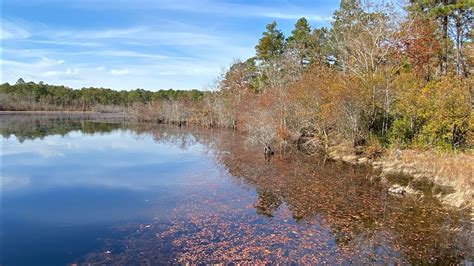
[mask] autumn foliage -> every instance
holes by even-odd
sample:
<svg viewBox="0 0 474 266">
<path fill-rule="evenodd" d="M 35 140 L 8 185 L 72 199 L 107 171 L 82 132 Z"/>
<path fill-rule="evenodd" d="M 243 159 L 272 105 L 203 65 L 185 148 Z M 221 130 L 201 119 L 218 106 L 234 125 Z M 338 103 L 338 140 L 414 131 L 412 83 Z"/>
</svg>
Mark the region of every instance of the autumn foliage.
<svg viewBox="0 0 474 266">
<path fill-rule="evenodd" d="M 237 60 L 218 78 L 216 83 L 206 92 L 180 92 L 174 97 L 169 97 L 166 91 L 153 95 L 141 90 L 116 95 L 116 102 L 125 106 L 136 120 L 179 124 L 196 124 L 208 127 L 224 127 L 239 130 L 247 134 L 252 141 L 267 147 L 284 145 L 309 141 L 320 148 L 326 148 L 342 141 L 351 142 L 357 147 L 377 140 L 378 146 L 425 147 L 441 147 L 447 149 L 467 149 L 473 147 L 473 80 L 470 74 L 472 62 L 472 11 L 467 1 L 410 1 L 403 12 L 389 4 L 375 4 L 368 1 L 341 1 L 340 7 L 334 14 L 330 28 L 312 28 L 305 18 L 300 18 L 287 38 L 275 22 L 268 24 L 255 48 L 255 56 L 243 61 Z M 82 108 L 106 101 L 95 95 L 88 97 L 94 90 L 84 90 L 82 96 L 69 103 L 58 96 L 39 98 L 41 103 L 60 104 Z M 9 100 L 13 94 L 0 100 Z M 3 91 L 11 91 L 7 85 Z M 36 103 L 34 97 L 28 101 Z"/>
<path fill-rule="evenodd" d="M 304 18 L 299 19 L 290 35 L 286 38 L 275 22 L 270 23 L 256 46 L 256 56 L 243 61 L 236 61 L 221 75 L 212 92 L 206 93 L 199 101 L 159 102 L 159 108 L 150 103 L 144 108 L 154 114 L 145 120 L 157 120 L 169 123 L 191 123 L 214 127 L 229 127 L 245 132 L 253 142 L 267 147 L 306 142 L 317 148 L 325 149 L 342 141 L 349 141 L 358 146 L 370 143 L 379 150 L 381 146 L 394 145 L 405 147 L 440 147 L 448 149 L 464 149 L 472 147 L 473 124 L 472 113 L 472 80 L 468 70 L 455 67 L 469 63 L 469 52 L 464 47 L 471 47 L 471 38 L 459 29 L 460 14 L 471 16 L 462 3 L 454 6 L 447 4 L 451 11 L 446 14 L 450 31 L 461 35 L 446 41 L 444 24 L 440 24 L 439 14 L 431 12 L 429 8 L 438 10 L 440 6 L 427 6 L 414 0 L 406 8 L 407 14 L 403 15 L 390 5 L 363 4 L 358 1 L 342 1 L 340 9 L 335 12 L 331 28 L 312 28 Z M 464 42 L 447 45 L 452 48 L 446 51 L 446 42 L 451 40 Z M 462 27 L 472 28 L 472 23 L 465 19 Z M 136 117 L 146 118 L 139 112 Z"/>
</svg>

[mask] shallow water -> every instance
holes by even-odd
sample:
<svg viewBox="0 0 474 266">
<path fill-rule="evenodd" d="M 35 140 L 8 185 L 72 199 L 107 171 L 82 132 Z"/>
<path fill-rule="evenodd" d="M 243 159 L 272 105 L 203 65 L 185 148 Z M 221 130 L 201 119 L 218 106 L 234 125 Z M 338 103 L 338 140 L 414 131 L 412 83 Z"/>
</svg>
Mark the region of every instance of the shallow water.
<svg viewBox="0 0 474 266">
<path fill-rule="evenodd" d="M 252 146 L 240 135 L 231 131 L 169 126 L 133 125 L 124 123 L 117 119 L 89 117 L 2 115 L 0 125 L 2 140 L 2 221 L 0 265 L 62 265 L 73 263 L 116 264 L 245 262 L 322 263 L 381 263 L 470 263 L 473 259 L 469 212 L 446 210 L 434 198 L 415 196 L 397 197 L 386 193 L 386 187 L 373 179 L 378 174 L 369 168 L 351 166 L 289 151 L 277 154 L 268 160 L 263 157 L 261 148 Z"/>
</svg>

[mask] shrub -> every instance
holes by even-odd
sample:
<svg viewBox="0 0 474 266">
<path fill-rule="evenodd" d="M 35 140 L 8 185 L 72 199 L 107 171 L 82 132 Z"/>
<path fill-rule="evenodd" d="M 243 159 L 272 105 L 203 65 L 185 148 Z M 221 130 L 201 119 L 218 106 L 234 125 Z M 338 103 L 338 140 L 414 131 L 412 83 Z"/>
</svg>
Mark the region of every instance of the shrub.
<svg viewBox="0 0 474 266">
<path fill-rule="evenodd" d="M 401 75 L 395 83 L 397 87 L 397 100 L 395 106 L 395 120 L 392 125 L 390 132 L 390 138 L 393 142 L 407 145 L 414 144 L 424 147 L 440 147 L 448 149 L 450 148 L 455 149 L 467 147 L 468 134 L 472 127 L 470 126 L 471 114 L 470 99 L 468 86 L 460 80 L 452 76 L 447 76 L 435 81 L 424 84 L 416 79 L 419 79 L 412 75 Z"/>
</svg>

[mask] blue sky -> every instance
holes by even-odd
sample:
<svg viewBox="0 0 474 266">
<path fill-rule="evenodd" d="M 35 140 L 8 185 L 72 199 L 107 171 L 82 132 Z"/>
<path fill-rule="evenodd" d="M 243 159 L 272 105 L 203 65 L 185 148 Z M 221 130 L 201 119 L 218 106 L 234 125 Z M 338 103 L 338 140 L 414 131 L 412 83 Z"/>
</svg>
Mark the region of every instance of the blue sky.
<svg viewBox="0 0 474 266">
<path fill-rule="evenodd" d="M 173 88 L 178 89 L 204 89 L 210 86 L 222 70 L 236 59 L 244 59 L 254 55 L 254 47 L 268 23 L 274 20 L 287 35 L 299 17 L 305 16 L 313 26 L 328 26 L 333 12 L 339 6 L 339 1 L 333 0 L 312 1 L 308 0 L 290 1 L 276 0 L 272 1 L 164 0 L 2 0 L 2 81 L 13 83 L 21 76 L 27 81 L 42 81 L 53 84 L 62 84 L 75 88 L 89 86 L 128 89 L 142 88 L 152 90 Z"/>
</svg>

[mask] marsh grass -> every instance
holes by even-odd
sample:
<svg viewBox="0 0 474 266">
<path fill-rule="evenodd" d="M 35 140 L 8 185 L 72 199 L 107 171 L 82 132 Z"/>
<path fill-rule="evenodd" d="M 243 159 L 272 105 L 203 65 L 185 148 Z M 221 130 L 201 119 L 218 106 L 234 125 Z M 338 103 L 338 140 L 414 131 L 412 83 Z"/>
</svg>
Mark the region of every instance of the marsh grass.
<svg viewBox="0 0 474 266">
<path fill-rule="evenodd" d="M 436 151 L 403 150 L 392 154 L 383 160 L 391 163 L 383 170 L 388 175 L 393 175 L 394 172 L 398 172 L 404 175 L 412 175 L 417 182 L 411 182 L 421 189 L 422 191 L 429 190 L 434 194 L 440 197 L 440 199 L 450 205 L 458 207 L 467 206 L 471 203 L 474 192 L 474 155 L 473 151 L 460 153 L 456 152 Z"/>
</svg>

